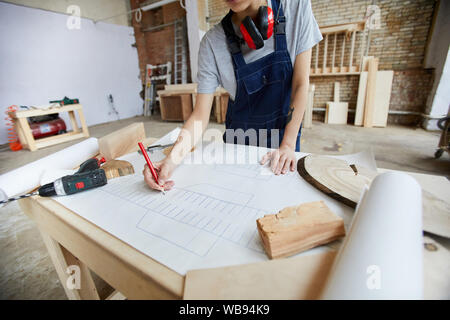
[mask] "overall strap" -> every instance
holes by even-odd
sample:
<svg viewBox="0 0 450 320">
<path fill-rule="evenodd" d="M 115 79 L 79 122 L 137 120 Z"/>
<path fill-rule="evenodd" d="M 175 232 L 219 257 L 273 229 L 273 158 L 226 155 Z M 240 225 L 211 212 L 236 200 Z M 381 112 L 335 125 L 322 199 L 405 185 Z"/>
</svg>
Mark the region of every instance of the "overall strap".
<svg viewBox="0 0 450 320">
<path fill-rule="evenodd" d="M 284 13 L 283 8 L 281 4 L 281 0 L 272 0 L 272 9 L 274 14 L 275 24 L 276 49 L 276 51 L 287 51 L 286 31 L 286 19 Z"/>
<path fill-rule="evenodd" d="M 233 27 L 232 22 L 232 17 L 233 13 L 230 9 L 230 12 L 222 19 L 221 23 L 225 33 L 227 40 L 228 47 L 231 54 L 234 62 L 235 68 L 238 68 L 246 65 L 245 61 L 243 57 L 240 45 L 240 40 L 236 34 Z"/>
</svg>

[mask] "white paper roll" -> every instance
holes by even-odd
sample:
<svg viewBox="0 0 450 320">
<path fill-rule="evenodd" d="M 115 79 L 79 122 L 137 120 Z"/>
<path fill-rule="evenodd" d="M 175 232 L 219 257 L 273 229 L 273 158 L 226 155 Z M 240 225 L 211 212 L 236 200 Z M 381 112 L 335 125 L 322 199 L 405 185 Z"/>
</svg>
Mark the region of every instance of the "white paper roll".
<svg viewBox="0 0 450 320">
<path fill-rule="evenodd" d="M 21 194 L 39 186 L 41 177 L 44 171 L 64 169 L 73 169 L 91 157 L 94 157 L 98 152 L 98 140 L 95 138 L 90 138 L 80 143 L 76 144 L 19 168 L 11 171 L 0 176 L 0 188 L 4 190 L 9 197 Z"/>
<path fill-rule="evenodd" d="M 322 295 L 322 299 L 423 299 L 423 285 L 422 204 L 421 187 L 413 178 L 406 174 L 392 172 L 377 176 L 358 204 L 350 230 L 337 256 Z"/>
</svg>

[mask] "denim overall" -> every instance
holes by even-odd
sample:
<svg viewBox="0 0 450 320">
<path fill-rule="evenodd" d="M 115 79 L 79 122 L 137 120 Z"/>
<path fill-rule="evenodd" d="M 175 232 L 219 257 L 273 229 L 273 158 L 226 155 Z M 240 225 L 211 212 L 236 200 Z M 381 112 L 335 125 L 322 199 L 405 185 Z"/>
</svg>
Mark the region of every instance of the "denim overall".
<svg viewBox="0 0 450 320">
<path fill-rule="evenodd" d="M 231 11 L 222 21 L 229 49 L 232 56 L 237 86 L 236 95 L 234 101 L 229 101 L 226 119 L 226 128 L 231 130 L 227 130 L 223 137 L 226 143 L 235 143 L 252 144 L 249 132 L 256 130 L 257 145 L 270 148 L 278 148 L 283 138 L 290 108 L 293 69 L 291 59 L 287 49 L 285 29 L 286 20 L 282 8 L 277 0 L 272 0 L 272 6 L 274 17 L 278 17 L 278 8 L 280 9 L 279 16 L 274 28 L 275 46 L 274 52 L 252 63 L 246 64 L 240 48 L 241 40 L 235 34 L 231 19 L 232 15 Z M 300 143 L 301 127 L 296 140 L 296 151 L 300 151 Z M 242 136 L 242 130 L 248 134 Z"/>
</svg>

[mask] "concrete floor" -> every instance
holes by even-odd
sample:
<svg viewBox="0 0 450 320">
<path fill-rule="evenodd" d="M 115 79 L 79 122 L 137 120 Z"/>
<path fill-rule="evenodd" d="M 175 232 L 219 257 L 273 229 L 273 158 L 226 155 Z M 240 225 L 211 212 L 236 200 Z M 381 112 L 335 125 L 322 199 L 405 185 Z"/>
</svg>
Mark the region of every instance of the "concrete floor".
<svg viewBox="0 0 450 320">
<path fill-rule="evenodd" d="M 378 128 L 371 129 L 342 125 L 327 125 L 314 121 L 313 129 L 303 130 L 302 143 L 302 151 L 320 154 L 345 154 L 358 152 L 371 149 L 375 156 L 378 167 L 439 175 L 450 176 L 450 163 L 448 154 L 444 154 L 441 159 L 437 160 L 433 157 L 439 138 L 439 133 L 425 131 L 421 129 L 394 126 L 382 129 Z M 16 203 L 12 203 L 0 209 L 0 299 L 66 299 L 65 294 L 41 239 L 39 232 L 32 221 L 25 216 Z M 162 122 L 158 117 L 151 119 L 142 117 L 138 117 L 90 127 L 90 134 L 94 137 L 100 137 L 136 121 L 141 121 L 145 123 L 147 137 L 160 137 L 182 124 Z M 30 162 L 79 142 L 75 141 L 32 152 L 26 150 L 12 152 L 5 146 L 0 147 L 0 174 L 21 166 Z M 100 295 L 104 297 L 111 292 L 111 288 L 99 278 L 94 276 Z M 213 122 L 209 126 L 224 131 L 224 126 Z"/>
</svg>

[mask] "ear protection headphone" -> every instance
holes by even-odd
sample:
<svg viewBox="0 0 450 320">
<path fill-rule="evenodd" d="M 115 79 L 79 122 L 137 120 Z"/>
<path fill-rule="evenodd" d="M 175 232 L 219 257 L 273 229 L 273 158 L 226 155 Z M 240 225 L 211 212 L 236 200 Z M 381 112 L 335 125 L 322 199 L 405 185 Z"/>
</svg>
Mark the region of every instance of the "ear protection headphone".
<svg viewBox="0 0 450 320">
<path fill-rule="evenodd" d="M 251 49 L 256 50 L 262 48 L 264 45 L 264 40 L 268 39 L 273 35 L 274 23 L 274 17 L 273 12 L 271 8 L 267 6 L 263 6 L 259 8 L 257 16 L 255 22 L 251 17 L 247 16 L 241 23 L 240 30 L 243 36 L 244 40 Z"/>
</svg>

